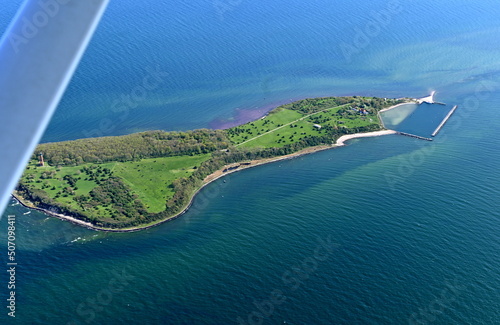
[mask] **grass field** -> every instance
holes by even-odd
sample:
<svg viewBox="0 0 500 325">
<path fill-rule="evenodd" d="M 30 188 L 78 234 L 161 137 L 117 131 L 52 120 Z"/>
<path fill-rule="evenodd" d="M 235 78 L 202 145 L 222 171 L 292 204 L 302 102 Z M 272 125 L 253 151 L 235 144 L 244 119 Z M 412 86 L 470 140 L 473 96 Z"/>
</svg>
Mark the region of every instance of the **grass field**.
<svg viewBox="0 0 500 325">
<path fill-rule="evenodd" d="M 81 172 L 82 168 L 87 167 L 99 166 L 104 169 L 105 168 L 112 169 L 116 163 L 110 163 L 97 165 L 93 164 L 88 164 L 71 167 L 55 167 L 46 165 L 42 167 L 38 166 L 37 161 L 31 160 L 23 176 L 23 180 L 33 185 L 37 189 L 42 189 L 52 198 L 56 197 L 58 193 L 62 193 L 64 189 L 69 186 L 64 179 L 65 176 L 71 176 L 75 178 L 80 178 L 76 182 L 76 186 L 73 187 L 74 195 L 88 195 L 93 188 L 97 186 L 97 182 L 88 180 L 86 176 Z M 69 195 L 65 196 L 61 195 L 60 200 L 69 203 L 74 202 Z"/>
<path fill-rule="evenodd" d="M 335 129 L 344 128 L 356 128 L 370 125 L 379 124 L 378 119 L 374 113 L 361 114 L 349 105 L 343 105 L 325 109 L 319 112 L 307 115 L 293 110 L 282 108 L 272 112 L 260 120 L 252 122 L 230 129 L 229 134 L 230 139 L 236 146 L 248 148 L 259 148 L 281 147 L 299 140 L 305 137 L 321 135 L 326 132 L 324 127 L 328 126 Z M 321 128 L 314 127 L 315 124 L 320 125 Z"/>
<path fill-rule="evenodd" d="M 236 127 L 232 128 L 232 130 L 236 130 L 237 134 L 230 134 L 230 139 L 233 143 L 238 144 L 242 143 L 250 139 L 254 138 L 271 131 L 278 129 L 291 122 L 299 119 L 304 116 L 298 112 L 290 110 L 284 109 L 280 109 L 270 114 L 264 118 L 256 121 L 252 122 Z"/>
<path fill-rule="evenodd" d="M 174 193 L 172 189 L 169 185 L 177 178 L 190 176 L 199 165 L 204 161 L 210 158 L 211 154 L 204 155 L 168 157 L 164 158 L 157 158 L 145 159 L 135 162 L 116 163 L 113 174 L 123 179 L 128 186 L 138 195 L 140 200 L 144 203 L 148 211 L 154 213 L 159 212 L 165 209 L 165 202 L 172 197 Z"/>
<path fill-rule="evenodd" d="M 169 185 L 177 178 L 190 176 L 201 163 L 210 158 L 210 154 L 191 156 L 181 156 L 145 159 L 138 161 L 109 163 L 105 164 L 86 164 L 73 167 L 66 167 L 38 166 L 36 161 L 31 161 L 23 176 L 23 182 L 37 189 L 42 190 L 50 197 L 77 210 L 81 209 L 73 198 L 80 195 L 87 195 L 98 185 L 94 178 L 83 172 L 84 168 L 92 170 L 96 178 L 102 180 L 112 175 L 120 177 L 141 200 L 149 212 L 159 212 L 165 209 L 165 202 L 174 195 Z M 109 217 L 109 211 L 102 207 L 98 207 L 90 214 L 101 217 Z M 76 181 L 71 186 L 65 178 L 70 177 Z M 107 169 L 110 173 L 104 173 Z"/>
</svg>

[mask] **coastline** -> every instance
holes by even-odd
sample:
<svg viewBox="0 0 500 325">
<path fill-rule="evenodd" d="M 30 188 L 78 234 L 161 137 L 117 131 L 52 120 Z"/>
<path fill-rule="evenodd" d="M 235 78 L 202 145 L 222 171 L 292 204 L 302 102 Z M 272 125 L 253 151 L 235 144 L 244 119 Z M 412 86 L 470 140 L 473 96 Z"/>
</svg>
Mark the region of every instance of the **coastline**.
<svg viewBox="0 0 500 325">
<path fill-rule="evenodd" d="M 333 145 L 323 145 L 307 148 L 288 155 L 264 159 L 260 159 L 226 165 L 206 177 L 203 182 L 203 185 L 194 192 L 186 206 L 177 214 L 171 217 L 146 225 L 137 227 L 118 229 L 97 227 L 91 223 L 69 216 L 44 209 L 32 206 L 24 202 L 22 198 L 15 194 L 11 194 L 14 199 L 26 208 L 36 210 L 50 216 L 52 216 L 95 231 L 113 232 L 118 233 L 134 232 L 151 228 L 166 222 L 174 220 L 187 212 L 191 206 L 196 196 L 204 187 L 221 178 L 227 175 L 250 168 L 284 160 L 291 159 L 321 151 L 344 146 L 346 141 L 357 138 L 374 137 L 392 134 L 397 134 L 397 132 L 392 130 L 382 130 L 373 132 L 350 134 L 341 136 Z M 227 168 L 233 168 L 238 165 L 237 169 L 224 172 Z"/>
<path fill-rule="evenodd" d="M 224 166 L 219 169 L 205 178 L 202 185 L 192 194 L 188 203 L 179 213 L 171 217 L 153 223 L 138 227 L 117 229 L 111 228 L 105 228 L 96 226 L 91 223 L 69 216 L 44 209 L 32 206 L 24 201 L 22 197 L 15 194 L 11 194 L 14 199 L 26 208 L 38 211 L 50 216 L 55 217 L 92 230 L 98 231 L 122 233 L 144 230 L 154 227 L 166 222 L 174 220 L 187 212 L 191 206 L 197 194 L 205 187 L 211 183 L 227 175 L 246 169 L 287 159 L 291 159 L 308 154 L 337 147 L 335 145 L 321 145 L 323 146 L 310 147 L 289 155 L 265 159 L 253 160 L 246 162 L 249 165 L 240 165 L 244 162 L 229 164 Z M 236 169 L 225 172 L 223 171 L 234 166 L 238 164 L 241 168 Z"/>
<path fill-rule="evenodd" d="M 65 220 L 78 225 L 83 226 L 90 229 L 97 230 L 105 230 L 98 227 L 97 227 L 88 222 L 69 216 L 57 213 L 41 208 L 33 206 L 25 202 L 23 198 L 19 195 L 16 193 L 12 193 L 11 195 L 13 199 L 15 199 L 18 203 L 24 207 L 29 209 L 38 211 L 50 216 L 52 216 L 62 220 Z"/>
<path fill-rule="evenodd" d="M 411 102 L 412 101 L 408 102 L 402 103 L 383 109 L 378 112 L 378 114 L 388 111 L 403 105 L 414 104 L 416 104 L 416 102 Z"/>
<path fill-rule="evenodd" d="M 380 130 L 382 131 L 378 131 L 363 133 L 358 133 L 354 134 L 344 135 L 337 139 L 336 144 L 338 146 L 344 146 L 346 141 L 357 138 L 372 137 L 395 134 L 399 133 L 393 130 Z"/>
<path fill-rule="evenodd" d="M 229 164 L 222 167 L 213 173 L 205 177 L 201 186 L 193 192 L 188 202 L 179 213 L 171 217 L 138 227 L 126 228 L 119 229 L 99 227 L 85 221 L 69 216 L 44 209 L 32 206 L 28 203 L 24 202 L 22 197 L 12 193 L 13 198 L 26 208 L 36 210 L 50 216 L 73 223 L 91 230 L 98 231 L 121 233 L 134 232 L 151 228 L 175 219 L 181 216 L 187 212 L 191 206 L 196 196 L 204 187 L 217 180 L 225 176 L 239 171 L 258 166 L 283 160 L 290 159 L 317 152 L 334 148 L 345 146 L 345 142 L 357 138 L 374 137 L 393 134 L 397 134 L 396 131 L 384 129 L 379 131 L 343 135 L 336 140 L 335 144 L 327 145 L 322 145 L 306 148 L 294 153 L 282 156 L 270 158 L 245 161 Z M 389 107 L 378 112 L 380 122 L 382 127 L 384 127 L 383 123 L 380 117 L 380 112 L 386 111 L 408 103 L 408 102 Z"/>
<path fill-rule="evenodd" d="M 403 103 L 402 103 L 383 109 L 378 112 L 378 114 L 391 110 L 398 107 L 402 105 L 411 104 L 417 104 L 419 105 L 423 103 L 427 103 L 431 104 L 436 103 L 434 99 L 436 92 L 437 91 L 432 91 L 430 95 L 425 97 L 419 98 L 405 98 L 410 101 Z M 439 103 L 437 104 L 441 104 L 443 103 Z"/>
<path fill-rule="evenodd" d="M 418 99 L 417 100 L 419 104 L 426 103 L 432 104 L 435 103 L 434 98 L 436 91 L 432 91 L 430 95 L 429 96 Z"/>
</svg>

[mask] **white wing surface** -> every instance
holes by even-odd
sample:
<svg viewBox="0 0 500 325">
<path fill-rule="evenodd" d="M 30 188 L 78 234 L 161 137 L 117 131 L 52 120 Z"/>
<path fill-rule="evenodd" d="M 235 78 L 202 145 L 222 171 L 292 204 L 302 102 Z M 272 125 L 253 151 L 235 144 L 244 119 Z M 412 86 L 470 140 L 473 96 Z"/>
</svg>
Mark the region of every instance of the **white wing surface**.
<svg viewBox="0 0 500 325">
<path fill-rule="evenodd" d="M 95 30 L 109 0 L 27 0 L 22 6 L 0 41 L 0 217 L 28 161 L 45 130 Z"/>
</svg>

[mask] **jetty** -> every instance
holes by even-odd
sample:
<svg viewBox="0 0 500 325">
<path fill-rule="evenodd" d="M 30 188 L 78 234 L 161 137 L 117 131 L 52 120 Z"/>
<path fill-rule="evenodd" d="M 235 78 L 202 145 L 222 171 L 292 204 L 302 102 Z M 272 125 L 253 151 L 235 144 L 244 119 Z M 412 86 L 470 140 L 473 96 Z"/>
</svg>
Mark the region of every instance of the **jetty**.
<svg viewBox="0 0 500 325">
<path fill-rule="evenodd" d="M 458 105 L 455 105 L 448 113 L 442 121 L 434 131 L 431 135 L 433 137 L 437 135 L 441 129 L 445 124 L 451 116 L 455 111 L 457 109 Z"/>
<path fill-rule="evenodd" d="M 429 138 L 408 133 L 404 132 L 397 131 L 399 132 L 396 133 L 401 135 L 415 138 L 428 141 L 433 141 L 433 139 L 431 138 Z"/>
<path fill-rule="evenodd" d="M 417 100 L 418 104 L 427 103 L 431 104 L 435 103 L 434 100 L 434 96 L 436 92 L 437 91 L 432 91 L 430 95 L 429 96 L 418 99 Z"/>
<path fill-rule="evenodd" d="M 426 103 L 430 104 L 434 104 L 445 105 L 447 104 L 441 102 L 437 102 L 434 100 L 434 96 L 436 92 L 437 91 L 432 91 L 430 95 L 429 96 L 418 99 L 416 99 L 418 104 Z"/>
</svg>

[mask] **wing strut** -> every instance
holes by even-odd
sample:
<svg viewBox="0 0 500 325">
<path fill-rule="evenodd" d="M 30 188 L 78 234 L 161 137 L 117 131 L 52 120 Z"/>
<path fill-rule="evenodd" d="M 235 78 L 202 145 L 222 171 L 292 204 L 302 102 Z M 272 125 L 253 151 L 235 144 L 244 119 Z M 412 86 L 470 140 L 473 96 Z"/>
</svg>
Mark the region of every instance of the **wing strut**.
<svg viewBox="0 0 500 325">
<path fill-rule="evenodd" d="M 109 0 L 27 0 L 23 4 L 0 41 L 0 217 L 33 152 L 48 124 L 96 28 Z"/>
</svg>

